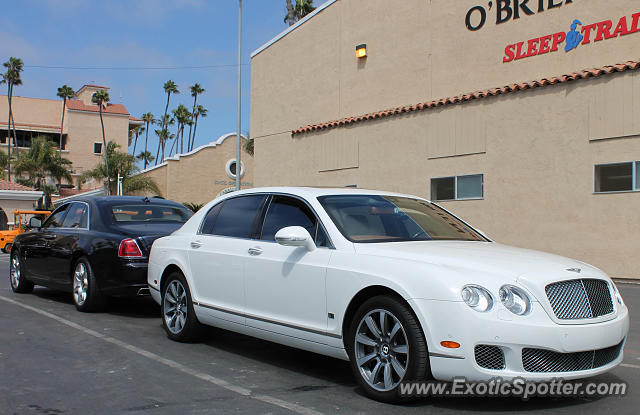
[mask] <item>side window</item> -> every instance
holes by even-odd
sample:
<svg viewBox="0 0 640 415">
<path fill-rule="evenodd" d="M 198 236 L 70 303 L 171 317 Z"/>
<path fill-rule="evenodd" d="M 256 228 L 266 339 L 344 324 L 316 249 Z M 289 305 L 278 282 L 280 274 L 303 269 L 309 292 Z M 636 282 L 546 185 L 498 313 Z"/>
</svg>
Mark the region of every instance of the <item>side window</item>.
<svg viewBox="0 0 640 415">
<path fill-rule="evenodd" d="M 209 211 L 205 216 L 203 221 L 201 225 L 200 232 L 202 234 L 213 234 L 213 227 L 215 222 L 224 202 L 217 204 L 209 210 Z"/>
<path fill-rule="evenodd" d="M 43 228 L 59 228 L 63 226 L 63 222 L 69 206 L 68 204 L 61 207 L 57 210 L 52 213 L 47 219 L 43 225 Z"/>
<path fill-rule="evenodd" d="M 238 197 L 226 200 L 223 204 L 213 226 L 212 234 L 221 236 L 225 236 L 241 238 L 251 238 L 254 224 L 257 215 L 266 197 L 262 195 L 251 195 Z"/>
<path fill-rule="evenodd" d="M 62 227 L 67 228 L 87 228 L 87 206 L 83 203 L 74 202 L 69 206 L 68 212 L 64 220 Z"/>
<path fill-rule="evenodd" d="M 261 239 L 271 241 L 275 241 L 275 235 L 280 229 L 290 226 L 300 226 L 306 229 L 314 239 L 317 246 L 326 246 L 327 241 L 326 234 L 322 231 L 322 227 L 318 227 L 317 221 L 315 216 L 308 206 L 303 202 L 294 198 L 279 196 L 274 196 L 269 208 L 264 222 Z M 316 236 L 316 227 L 321 231 Z"/>
</svg>

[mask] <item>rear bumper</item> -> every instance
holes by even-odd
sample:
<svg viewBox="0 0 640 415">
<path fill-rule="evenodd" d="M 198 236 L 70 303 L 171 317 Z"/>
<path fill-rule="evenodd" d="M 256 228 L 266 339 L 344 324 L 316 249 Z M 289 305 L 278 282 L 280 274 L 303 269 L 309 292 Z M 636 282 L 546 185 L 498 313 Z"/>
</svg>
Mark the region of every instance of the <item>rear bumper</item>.
<svg viewBox="0 0 640 415">
<path fill-rule="evenodd" d="M 118 272 L 111 275 L 106 279 L 102 285 L 101 290 L 104 294 L 111 296 L 128 296 L 149 295 L 147 280 L 147 272 L 148 266 L 147 262 L 122 261 L 119 268 Z"/>
</svg>

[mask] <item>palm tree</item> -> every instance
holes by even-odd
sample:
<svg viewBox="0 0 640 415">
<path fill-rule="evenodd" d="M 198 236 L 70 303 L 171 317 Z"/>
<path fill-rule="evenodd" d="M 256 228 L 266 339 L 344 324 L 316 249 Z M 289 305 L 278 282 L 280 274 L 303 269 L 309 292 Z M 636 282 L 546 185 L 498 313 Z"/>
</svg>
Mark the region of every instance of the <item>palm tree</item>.
<svg viewBox="0 0 640 415">
<path fill-rule="evenodd" d="M 175 123 L 175 119 L 169 114 L 165 114 L 159 122 L 162 127 L 160 130 L 155 130 L 155 131 L 159 138 L 158 151 L 156 157 L 156 165 L 158 161 L 163 162 L 165 157 L 166 142 L 174 137 L 174 135 L 169 133 L 168 127 Z M 160 148 L 162 150 L 162 154 L 160 158 Z M 162 132 L 158 135 L 158 131 Z"/>
<path fill-rule="evenodd" d="M 191 96 L 194 97 L 194 102 L 191 114 L 192 119 L 194 115 L 196 110 L 197 104 L 197 99 L 198 95 L 203 93 L 207 90 L 203 89 L 200 84 L 196 83 L 194 85 L 190 87 L 191 92 Z M 188 143 L 192 142 L 191 141 L 192 129 L 190 124 L 190 126 L 188 138 Z"/>
<path fill-rule="evenodd" d="M 9 160 L 8 156 L 4 151 L 0 150 L 0 179 L 4 179 L 6 178 L 6 174 L 5 169 L 7 168 L 9 164 Z"/>
<path fill-rule="evenodd" d="M 53 142 L 42 136 L 39 136 L 34 138 L 28 151 L 20 153 L 15 163 L 16 174 L 24 174 L 28 175 L 27 182 L 32 183 L 36 190 L 42 190 L 45 194 L 45 200 L 44 207 L 50 206 L 50 196 L 56 191 L 56 187 L 46 183 L 48 177 L 54 178 L 60 185 L 64 179 L 72 183 L 72 177 L 69 171 L 72 164 L 68 159 L 61 158 L 55 147 Z"/>
<path fill-rule="evenodd" d="M 183 205 L 195 213 L 201 209 L 204 205 L 204 203 L 186 202 L 184 202 Z"/>
<path fill-rule="evenodd" d="M 253 157 L 254 155 L 254 138 L 248 138 L 244 140 L 243 145 L 245 151 Z"/>
<path fill-rule="evenodd" d="M 285 23 L 289 22 L 289 26 L 293 26 L 295 22 L 295 11 L 291 0 L 286 0 L 287 15 L 285 17 L 284 21 Z"/>
<path fill-rule="evenodd" d="M 154 115 L 150 112 L 143 114 L 141 118 L 146 124 L 146 128 L 145 129 L 146 133 L 145 140 L 145 148 L 144 152 L 147 153 L 148 151 L 147 144 L 148 146 L 148 137 L 150 126 L 150 124 L 152 124 L 154 120 Z M 147 158 L 144 159 L 144 169 L 148 168 L 147 167 L 148 162 L 149 162 L 154 158 L 152 157 L 151 159 Z"/>
<path fill-rule="evenodd" d="M 57 90 L 57 96 L 63 99 L 63 105 L 61 121 L 61 128 L 59 142 L 59 149 L 58 154 L 61 158 L 62 143 L 63 139 L 63 131 L 65 114 L 66 106 L 66 100 L 74 97 L 75 93 L 72 88 L 65 84 Z"/>
<path fill-rule="evenodd" d="M 154 157 L 151 152 L 147 151 L 143 151 L 145 152 L 141 152 L 135 157 L 139 160 L 145 161 L 144 162 L 145 170 L 148 163 L 149 165 L 154 159 Z"/>
<path fill-rule="evenodd" d="M 23 71 L 23 60 L 11 56 L 8 61 L 3 63 L 3 65 L 7 70 L 2 76 L 0 84 L 6 83 L 8 88 L 8 95 L 7 93 L 9 112 L 8 117 L 7 132 L 8 154 L 9 159 L 11 159 L 11 146 L 10 131 L 12 120 L 13 122 L 13 133 L 16 146 L 17 144 L 17 137 L 16 133 L 15 122 L 12 111 L 12 95 L 14 86 L 23 84 L 19 73 Z M 9 163 L 8 168 L 8 180 L 11 181 L 11 167 Z"/>
<path fill-rule="evenodd" d="M 287 10 L 288 12 L 284 19 L 284 22 L 289 24 L 290 27 L 299 21 L 307 15 L 315 10 L 315 8 L 313 5 L 313 0 L 296 0 L 296 4 L 295 7 L 292 7 L 291 0 L 287 0 Z"/>
<path fill-rule="evenodd" d="M 139 170 L 136 165 L 135 161 L 135 157 L 127 152 L 117 151 L 121 147 L 116 143 L 110 140 L 105 151 L 106 154 L 105 163 L 99 163 L 94 169 L 84 172 L 81 177 L 83 181 L 92 178 L 92 179 L 105 180 L 109 187 L 116 186 L 119 175 L 122 179 L 123 183 L 123 193 L 125 194 L 137 191 L 149 191 L 157 194 L 161 193 L 156 183 L 151 177 L 142 175 L 136 175 Z M 111 192 L 116 189 L 110 189 Z"/>
<path fill-rule="evenodd" d="M 139 135 L 145 131 L 145 127 L 141 125 L 138 125 L 133 128 L 129 133 L 134 135 L 134 144 L 132 154 L 135 155 L 135 152 Z"/>
<path fill-rule="evenodd" d="M 177 122 L 178 128 L 176 134 L 176 143 L 179 135 L 180 143 L 180 153 L 184 152 L 183 140 L 184 130 L 185 125 L 190 121 L 191 115 L 187 107 L 182 104 L 180 104 L 177 108 L 172 111 L 174 118 Z M 177 144 L 176 146 L 176 153 L 177 151 Z"/>
<path fill-rule="evenodd" d="M 207 116 L 208 110 L 204 107 L 202 105 L 198 105 L 195 111 L 194 112 L 194 125 L 193 136 L 192 140 L 190 144 L 189 151 L 193 150 L 193 148 L 195 145 L 196 132 L 198 120 L 199 117 L 203 117 L 203 118 Z"/>
<path fill-rule="evenodd" d="M 163 121 L 162 128 L 168 127 L 165 123 L 166 118 L 168 113 L 168 110 L 170 99 L 171 94 L 179 94 L 179 91 L 176 84 L 171 80 L 168 80 L 164 85 L 164 90 L 167 94 L 167 101 L 164 114 L 162 121 Z"/>
<path fill-rule="evenodd" d="M 104 159 L 105 165 L 108 171 L 108 161 L 106 149 L 107 145 L 104 128 L 103 115 L 103 105 L 109 102 L 110 98 L 108 92 L 105 90 L 98 90 L 93 94 L 92 98 L 92 102 L 98 105 L 101 125 L 102 130 L 103 148 Z M 108 182 L 105 188 L 105 195 L 110 195 L 110 186 Z"/>
</svg>

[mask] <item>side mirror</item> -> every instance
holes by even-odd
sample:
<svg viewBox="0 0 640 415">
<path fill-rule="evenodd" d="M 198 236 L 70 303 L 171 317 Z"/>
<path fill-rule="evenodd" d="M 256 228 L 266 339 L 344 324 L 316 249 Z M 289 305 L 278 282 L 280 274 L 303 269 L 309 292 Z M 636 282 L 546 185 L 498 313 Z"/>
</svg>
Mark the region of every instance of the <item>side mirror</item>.
<svg viewBox="0 0 640 415">
<path fill-rule="evenodd" d="M 32 228 L 41 228 L 42 226 L 42 222 L 39 218 L 33 217 L 29 219 L 29 226 Z"/>
<path fill-rule="evenodd" d="M 284 246 L 305 247 L 308 251 L 312 251 L 316 249 L 316 246 L 309 232 L 305 228 L 298 226 L 292 226 L 281 229 L 276 233 L 275 238 L 277 243 Z"/>
</svg>

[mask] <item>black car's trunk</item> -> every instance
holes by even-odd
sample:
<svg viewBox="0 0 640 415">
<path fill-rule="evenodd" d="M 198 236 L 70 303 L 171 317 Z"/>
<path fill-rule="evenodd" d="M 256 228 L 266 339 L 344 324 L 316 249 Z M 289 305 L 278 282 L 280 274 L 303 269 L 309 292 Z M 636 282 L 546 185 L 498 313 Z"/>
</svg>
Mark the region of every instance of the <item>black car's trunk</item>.
<svg viewBox="0 0 640 415">
<path fill-rule="evenodd" d="M 170 234 L 181 227 L 183 223 L 165 223 L 146 223 L 124 224 L 118 224 L 113 226 L 113 229 L 125 235 L 135 239 L 138 243 L 145 256 L 149 255 L 153 242 L 157 239 Z"/>
</svg>

